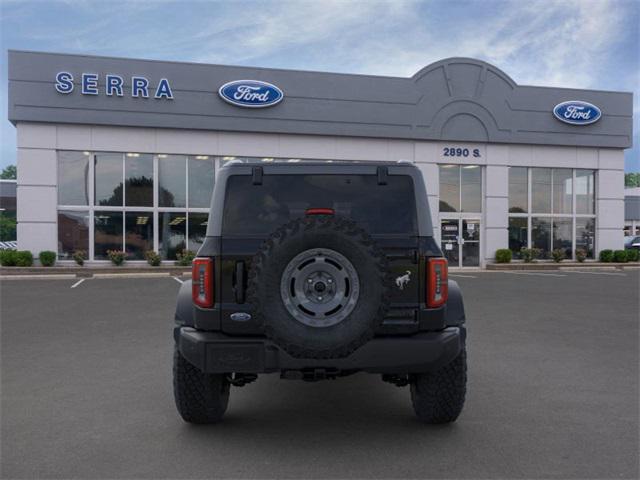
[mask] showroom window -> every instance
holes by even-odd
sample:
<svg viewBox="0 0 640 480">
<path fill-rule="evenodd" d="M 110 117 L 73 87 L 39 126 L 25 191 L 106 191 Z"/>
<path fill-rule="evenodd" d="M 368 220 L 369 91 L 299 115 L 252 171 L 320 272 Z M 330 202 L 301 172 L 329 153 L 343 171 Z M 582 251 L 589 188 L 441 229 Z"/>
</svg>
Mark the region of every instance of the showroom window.
<svg viewBox="0 0 640 480">
<path fill-rule="evenodd" d="M 125 250 L 128 260 L 144 260 L 144 253 L 149 250 L 159 251 L 163 259 L 172 260 L 183 249 L 198 250 L 205 237 L 209 208 L 215 176 L 215 157 L 204 155 L 195 156 L 135 153 L 58 151 L 58 253 L 60 259 L 71 259 L 74 251 L 84 250 L 90 260 L 108 260 L 107 250 Z"/>
<path fill-rule="evenodd" d="M 595 249 L 595 171 L 579 169 L 509 167 L 509 220 L 508 224 L 509 246 L 515 258 L 520 258 L 520 252 L 523 247 L 540 249 L 541 258 L 550 258 L 553 249 L 563 249 L 566 258 L 574 259 L 576 249 L 584 249 L 587 253 L 588 258 L 593 258 Z"/>
<path fill-rule="evenodd" d="M 481 213 L 482 208 L 482 168 L 478 165 L 439 165 L 439 175 L 440 195 L 439 212 L 445 212 Z"/>
</svg>

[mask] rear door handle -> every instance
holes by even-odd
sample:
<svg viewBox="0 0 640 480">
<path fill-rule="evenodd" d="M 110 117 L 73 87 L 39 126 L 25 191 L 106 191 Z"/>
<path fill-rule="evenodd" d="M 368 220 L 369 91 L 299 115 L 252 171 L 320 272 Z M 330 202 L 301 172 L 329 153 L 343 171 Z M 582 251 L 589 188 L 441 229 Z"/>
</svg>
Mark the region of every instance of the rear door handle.
<svg viewBox="0 0 640 480">
<path fill-rule="evenodd" d="M 236 303 L 241 304 L 245 303 L 245 266 L 243 261 L 237 261 L 235 268 L 235 280 L 236 278 L 235 287 L 235 297 Z"/>
</svg>

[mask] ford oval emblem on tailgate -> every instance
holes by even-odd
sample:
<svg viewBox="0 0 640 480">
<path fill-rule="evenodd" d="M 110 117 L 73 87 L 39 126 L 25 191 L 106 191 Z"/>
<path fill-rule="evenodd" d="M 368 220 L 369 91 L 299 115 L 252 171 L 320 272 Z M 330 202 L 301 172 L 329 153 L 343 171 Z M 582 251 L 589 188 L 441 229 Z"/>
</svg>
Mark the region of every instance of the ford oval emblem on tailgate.
<svg viewBox="0 0 640 480">
<path fill-rule="evenodd" d="M 235 312 L 230 315 L 230 319 L 234 321 L 243 322 L 249 321 L 252 318 L 250 314 L 245 312 Z"/>
</svg>

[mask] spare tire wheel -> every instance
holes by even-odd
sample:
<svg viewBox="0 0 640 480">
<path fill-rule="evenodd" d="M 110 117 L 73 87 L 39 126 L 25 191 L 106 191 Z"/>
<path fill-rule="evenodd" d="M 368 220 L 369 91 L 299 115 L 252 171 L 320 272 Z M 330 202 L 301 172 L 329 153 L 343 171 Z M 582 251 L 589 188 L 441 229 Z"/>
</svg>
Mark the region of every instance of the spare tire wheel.
<svg viewBox="0 0 640 480">
<path fill-rule="evenodd" d="M 266 335 L 293 356 L 308 358 L 333 358 L 346 356 L 373 337 L 376 327 L 382 322 L 388 306 L 388 288 L 386 259 L 371 237 L 353 221 L 345 218 L 321 215 L 304 217 L 290 222 L 277 229 L 263 245 L 253 260 L 249 276 L 248 299 L 254 308 L 254 314 L 262 326 Z"/>
</svg>

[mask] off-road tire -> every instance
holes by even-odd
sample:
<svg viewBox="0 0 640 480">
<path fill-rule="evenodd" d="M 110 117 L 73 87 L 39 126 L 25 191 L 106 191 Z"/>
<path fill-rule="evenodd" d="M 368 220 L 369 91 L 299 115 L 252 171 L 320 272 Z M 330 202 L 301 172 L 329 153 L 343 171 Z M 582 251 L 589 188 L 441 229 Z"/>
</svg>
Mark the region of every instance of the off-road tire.
<svg viewBox="0 0 640 480">
<path fill-rule="evenodd" d="M 188 423 L 207 424 L 219 422 L 226 411 L 228 405 L 230 385 L 225 374 L 206 374 L 186 360 L 175 345 L 174 351 L 173 382 L 175 403 L 182 418 Z"/>
<path fill-rule="evenodd" d="M 457 419 L 462 410 L 465 401 L 467 372 L 466 357 L 466 350 L 464 346 L 459 355 L 449 364 L 434 372 L 415 374 L 411 376 L 411 397 L 414 410 L 419 419 L 430 424 L 437 424 L 453 422 Z"/>
<path fill-rule="evenodd" d="M 253 259 L 248 278 L 248 302 L 252 304 L 254 317 L 261 325 L 265 335 L 293 356 L 300 358 L 340 358 L 348 355 L 372 338 L 376 329 L 382 322 L 388 308 L 389 298 L 389 282 L 386 257 L 367 232 L 348 218 L 324 215 L 313 215 L 294 220 L 277 229 L 264 243 Z M 284 303 L 281 294 L 281 278 L 289 262 L 299 254 L 315 248 L 333 250 L 346 257 L 356 270 L 360 284 L 357 304 L 349 314 L 337 324 L 324 327 L 315 327 L 304 324 L 291 315 Z"/>
</svg>

